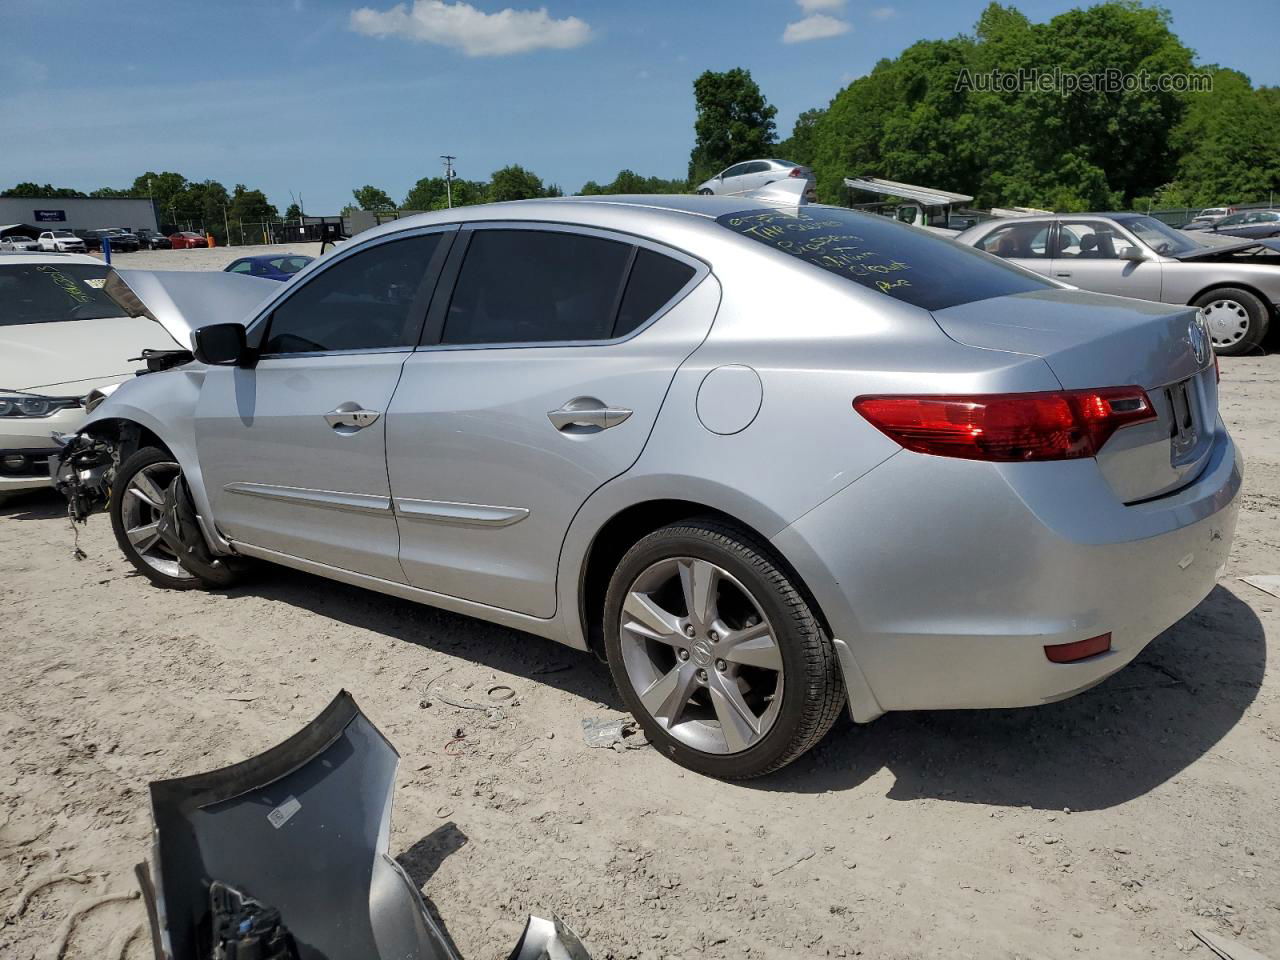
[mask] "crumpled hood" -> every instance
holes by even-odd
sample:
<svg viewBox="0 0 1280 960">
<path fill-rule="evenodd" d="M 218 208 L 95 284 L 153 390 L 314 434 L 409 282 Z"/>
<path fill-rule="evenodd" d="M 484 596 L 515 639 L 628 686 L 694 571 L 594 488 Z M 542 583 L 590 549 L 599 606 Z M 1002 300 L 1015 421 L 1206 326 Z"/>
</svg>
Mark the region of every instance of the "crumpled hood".
<svg viewBox="0 0 1280 960">
<path fill-rule="evenodd" d="M 139 357 L 144 348 L 173 349 L 179 345 L 164 329 L 146 317 L 122 317 L 28 324 L 0 328 L 0 388 L 50 393 L 62 396 L 81 396 L 94 387 L 131 375 L 143 365 L 130 359 Z"/>
<path fill-rule="evenodd" d="M 191 335 L 194 330 L 207 325 L 229 322 L 246 323 L 255 316 L 259 305 L 282 290 L 279 281 L 219 271 L 154 271 L 125 269 L 112 271 L 104 288 L 105 292 L 133 316 L 147 317 L 159 323 L 185 349 L 192 349 Z"/>
</svg>

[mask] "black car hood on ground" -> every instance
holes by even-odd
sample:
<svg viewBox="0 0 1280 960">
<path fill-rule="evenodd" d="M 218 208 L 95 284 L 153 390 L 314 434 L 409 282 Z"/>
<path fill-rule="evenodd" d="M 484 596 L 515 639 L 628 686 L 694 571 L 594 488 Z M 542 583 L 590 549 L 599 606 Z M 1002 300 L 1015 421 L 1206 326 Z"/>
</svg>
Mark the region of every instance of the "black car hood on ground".
<svg viewBox="0 0 1280 960">
<path fill-rule="evenodd" d="M 307 727 L 264 754 L 218 771 L 150 784 L 156 841 L 150 870 L 141 867 L 159 960 L 209 960 L 240 957 L 297 960 L 460 960 L 452 945 L 432 919 L 413 881 L 387 852 L 397 751 L 362 713 L 351 696 L 343 690 Z M 531 917 L 512 960 L 590 960 L 577 938 L 560 923 Z"/>
<path fill-rule="evenodd" d="M 1169 254 L 1172 258 L 1184 261 L 1229 259 L 1235 259 L 1246 253 L 1269 260 L 1280 254 L 1280 240 L 1272 239 L 1260 239 L 1258 240 L 1242 240 L 1238 242 L 1215 245 L 1206 245 L 1201 249 L 1179 254 Z"/>
</svg>

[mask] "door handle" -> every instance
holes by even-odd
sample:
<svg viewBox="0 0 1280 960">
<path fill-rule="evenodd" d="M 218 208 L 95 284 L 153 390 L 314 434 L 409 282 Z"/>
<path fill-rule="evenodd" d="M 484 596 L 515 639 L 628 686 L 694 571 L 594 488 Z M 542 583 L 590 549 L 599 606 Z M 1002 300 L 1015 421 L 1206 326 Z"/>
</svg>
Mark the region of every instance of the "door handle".
<svg viewBox="0 0 1280 960">
<path fill-rule="evenodd" d="M 1058 277 L 1068 278 L 1072 276 L 1072 272 L 1057 272 L 1055 275 Z"/>
<path fill-rule="evenodd" d="M 331 412 L 324 414 L 325 422 L 337 431 L 347 433 L 357 431 L 373 424 L 380 418 L 381 412 L 361 408 L 356 404 L 349 402 L 341 405 Z"/>
<path fill-rule="evenodd" d="M 598 399 L 590 397 L 580 397 L 570 401 L 559 409 L 548 412 L 548 419 L 557 430 L 564 432 L 597 432 L 620 424 L 629 418 L 634 412 L 630 409 L 608 406 Z"/>
</svg>

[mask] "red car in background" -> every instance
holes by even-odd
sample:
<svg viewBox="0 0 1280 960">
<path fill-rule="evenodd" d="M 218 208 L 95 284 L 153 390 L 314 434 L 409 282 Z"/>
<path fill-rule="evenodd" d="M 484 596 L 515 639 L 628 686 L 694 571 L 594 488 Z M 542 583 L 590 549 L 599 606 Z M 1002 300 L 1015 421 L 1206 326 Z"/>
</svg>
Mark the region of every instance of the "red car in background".
<svg viewBox="0 0 1280 960">
<path fill-rule="evenodd" d="M 172 249 L 206 248 L 208 245 L 205 235 L 193 232 L 187 231 L 171 234 L 169 237 Z"/>
</svg>

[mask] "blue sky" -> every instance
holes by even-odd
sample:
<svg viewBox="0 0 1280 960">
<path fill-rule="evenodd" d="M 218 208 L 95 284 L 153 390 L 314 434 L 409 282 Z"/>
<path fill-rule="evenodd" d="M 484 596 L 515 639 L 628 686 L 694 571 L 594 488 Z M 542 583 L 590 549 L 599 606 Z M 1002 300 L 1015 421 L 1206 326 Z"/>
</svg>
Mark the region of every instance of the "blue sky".
<svg viewBox="0 0 1280 960">
<path fill-rule="evenodd" d="M 359 184 L 374 183 L 399 200 L 419 177 L 439 174 L 441 153 L 456 154 L 458 175 L 480 180 L 505 163 L 518 162 L 572 193 L 590 178 L 606 183 L 624 166 L 646 175 L 684 176 L 692 140 L 692 81 L 702 70 L 747 66 L 778 111 L 779 133 L 785 137 L 800 110 L 825 105 L 840 87 L 920 38 L 942 38 L 971 30 L 986 0 L 639 0 L 471 0 L 412 0 L 398 8 L 389 0 L 110 0 L 0 0 L 0 188 L 25 179 L 74 187 L 123 186 L 147 168 L 261 187 L 281 209 L 300 193 L 310 214 L 335 213 Z M 1164 0 L 1178 33 L 1203 62 L 1234 66 L 1259 83 L 1280 84 L 1280 4 L 1274 0 Z M 1065 0 L 1013 0 L 1036 21 L 1082 4 Z"/>
</svg>

